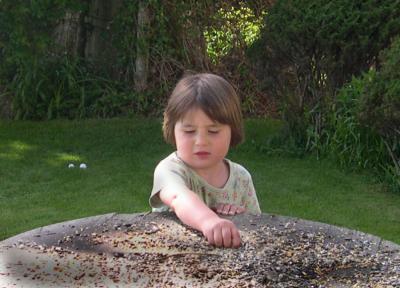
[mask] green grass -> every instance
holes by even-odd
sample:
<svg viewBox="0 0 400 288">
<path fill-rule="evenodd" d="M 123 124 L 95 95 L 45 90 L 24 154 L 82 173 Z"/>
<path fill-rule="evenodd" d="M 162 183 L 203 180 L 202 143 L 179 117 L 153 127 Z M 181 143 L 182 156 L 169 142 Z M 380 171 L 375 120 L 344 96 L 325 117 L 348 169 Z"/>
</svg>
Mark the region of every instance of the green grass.
<svg viewBox="0 0 400 288">
<path fill-rule="evenodd" d="M 153 170 L 158 161 L 170 153 L 173 149 L 162 141 L 160 119 L 128 119 L 36 122 L 0 122 L 0 240 L 30 229 L 62 221 L 112 212 L 131 213 L 149 210 L 148 199 L 152 184 Z M 268 153 L 268 140 L 279 128 L 279 122 L 267 120 L 248 120 L 246 124 L 247 140 L 243 145 L 230 152 L 229 158 L 244 165 L 252 174 L 262 208 L 264 212 L 298 217 L 343 226 L 377 235 L 400 244 L 400 195 L 385 192 L 365 174 L 343 171 L 327 160 L 318 161 L 312 156 L 297 158 L 279 153 Z M 67 169 L 68 162 L 77 165 L 82 162 L 87 163 L 88 169 Z"/>
</svg>

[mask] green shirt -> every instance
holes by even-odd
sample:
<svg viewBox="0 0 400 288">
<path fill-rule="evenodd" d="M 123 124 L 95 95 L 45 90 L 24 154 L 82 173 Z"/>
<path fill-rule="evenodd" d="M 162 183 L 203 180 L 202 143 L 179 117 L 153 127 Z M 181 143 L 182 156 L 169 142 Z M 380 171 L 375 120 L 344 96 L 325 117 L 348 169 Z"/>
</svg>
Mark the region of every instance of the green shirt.
<svg viewBox="0 0 400 288">
<path fill-rule="evenodd" d="M 210 185 L 200 176 L 179 158 L 176 151 L 160 162 L 156 168 L 154 174 L 154 180 L 153 187 L 149 202 L 154 211 L 163 211 L 168 210 L 167 206 L 163 204 L 159 196 L 160 190 L 168 184 L 172 184 L 176 187 L 182 186 L 188 188 L 199 196 L 209 208 L 215 207 L 219 204 L 231 204 L 244 207 L 247 213 L 260 214 L 261 212 L 250 173 L 242 166 L 227 159 L 225 160 L 229 167 L 229 177 L 223 188 L 218 188 Z"/>
</svg>

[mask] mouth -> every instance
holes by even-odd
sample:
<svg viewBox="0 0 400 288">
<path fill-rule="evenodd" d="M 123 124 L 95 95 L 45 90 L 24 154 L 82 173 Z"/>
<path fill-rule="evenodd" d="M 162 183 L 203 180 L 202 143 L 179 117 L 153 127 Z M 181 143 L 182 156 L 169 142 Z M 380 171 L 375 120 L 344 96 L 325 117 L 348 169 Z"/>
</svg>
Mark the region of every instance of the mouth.
<svg viewBox="0 0 400 288">
<path fill-rule="evenodd" d="M 195 155 L 204 157 L 205 156 L 211 155 L 209 154 L 211 153 L 204 151 L 198 151 L 200 152 L 196 152 Z"/>
</svg>

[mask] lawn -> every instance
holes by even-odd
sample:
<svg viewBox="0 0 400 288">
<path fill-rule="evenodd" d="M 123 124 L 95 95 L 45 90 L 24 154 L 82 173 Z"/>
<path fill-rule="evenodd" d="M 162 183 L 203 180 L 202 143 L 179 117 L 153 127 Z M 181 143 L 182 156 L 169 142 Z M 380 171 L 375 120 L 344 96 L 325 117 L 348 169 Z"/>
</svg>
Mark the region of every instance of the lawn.
<svg viewBox="0 0 400 288">
<path fill-rule="evenodd" d="M 133 118 L 129 119 L 35 122 L 28 121 L 0 122 L 0 240 L 30 229 L 62 221 L 112 212 L 131 213 L 149 210 L 148 199 L 152 184 L 153 169 L 160 160 L 171 152 L 173 148 L 163 143 L 160 120 L 154 119 Z M 268 153 L 268 140 L 279 128 L 279 122 L 268 120 L 246 120 L 247 141 L 230 153 L 229 158 L 242 164 L 252 173 L 262 210 L 268 213 L 287 215 L 343 226 L 377 235 L 400 244 L 400 195 L 386 192 L 378 185 L 373 183 L 368 174 L 344 171 L 326 159 L 318 161 L 312 156 L 300 158 L 280 153 Z M 68 163 L 87 163 L 88 169 L 68 168 Z"/>
</svg>

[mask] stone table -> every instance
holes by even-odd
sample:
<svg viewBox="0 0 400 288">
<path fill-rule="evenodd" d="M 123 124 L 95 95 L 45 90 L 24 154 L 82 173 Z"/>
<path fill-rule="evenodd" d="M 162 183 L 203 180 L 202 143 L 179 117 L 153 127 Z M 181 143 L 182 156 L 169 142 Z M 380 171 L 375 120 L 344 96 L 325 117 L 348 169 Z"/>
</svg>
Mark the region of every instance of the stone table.
<svg viewBox="0 0 400 288">
<path fill-rule="evenodd" d="M 372 235 L 330 225 L 293 218 L 267 214 L 258 215 L 238 215 L 228 218 L 235 222 L 241 232 L 242 244 L 239 249 L 227 249 L 210 247 L 200 233 L 184 225 L 171 213 L 143 213 L 139 214 L 108 214 L 70 221 L 39 228 L 8 239 L 0 243 L 0 288 L 7 287 L 400 287 L 400 246 Z"/>
</svg>

